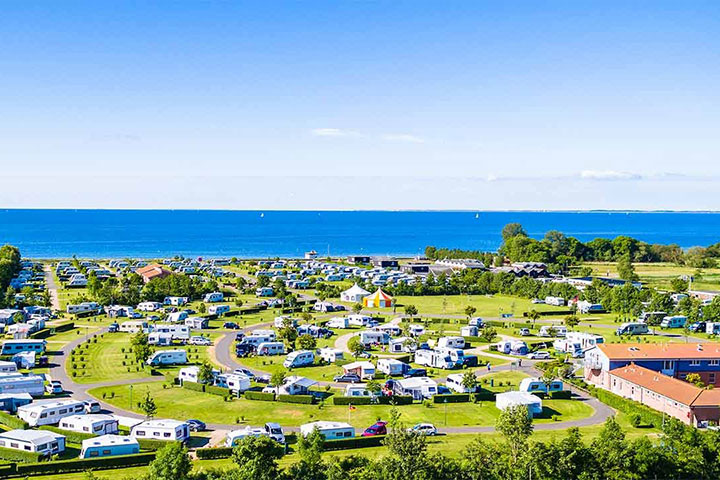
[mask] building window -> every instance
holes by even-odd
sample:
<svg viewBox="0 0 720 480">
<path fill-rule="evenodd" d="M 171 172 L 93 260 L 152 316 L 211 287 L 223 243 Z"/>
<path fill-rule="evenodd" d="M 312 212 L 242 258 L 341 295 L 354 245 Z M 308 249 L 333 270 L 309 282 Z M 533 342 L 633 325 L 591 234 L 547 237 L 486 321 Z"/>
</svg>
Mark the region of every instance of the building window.
<svg viewBox="0 0 720 480">
<path fill-rule="evenodd" d="M 720 364 L 720 360 L 710 360 L 709 363 L 710 366 L 719 366 Z"/>
<path fill-rule="evenodd" d="M 699 366 L 701 365 L 701 361 L 699 360 L 691 360 L 690 362 L 690 366 Z"/>
<path fill-rule="evenodd" d="M 708 381 L 709 383 L 714 384 L 716 380 L 716 374 L 714 373 L 709 373 L 709 377 Z"/>
<path fill-rule="evenodd" d="M 674 370 L 674 361 L 666 360 L 663 363 L 663 370 Z"/>
</svg>

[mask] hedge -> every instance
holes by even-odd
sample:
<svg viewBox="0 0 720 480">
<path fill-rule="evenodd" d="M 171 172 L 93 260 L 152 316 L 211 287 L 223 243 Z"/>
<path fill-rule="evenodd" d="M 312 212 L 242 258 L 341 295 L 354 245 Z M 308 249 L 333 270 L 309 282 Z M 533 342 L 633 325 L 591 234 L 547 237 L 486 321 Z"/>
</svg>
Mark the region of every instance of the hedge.
<svg viewBox="0 0 720 480">
<path fill-rule="evenodd" d="M 305 405 L 313 404 L 315 397 L 311 395 L 292 395 L 278 394 L 275 399 L 280 402 L 299 404 L 307 404 Z"/>
<path fill-rule="evenodd" d="M 228 458 L 232 455 L 233 447 L 217 447 L 215 448 L 200 448 L 196 450 L 196 454 L 198 459 L 217 459 Z"/>
<path fill-rule="evenodd" d="M 357 448 L 374 447 L 383 445 L 384 436 L 371 436 L 367 437 L 353 437 L 344 439 L 332 440 L 326 440 L 323 445 L 323 449 L 327 451 L 336 450 L 353 449 Z"/>
<path fill-rule="evenodd" d="M 50 329 L 49 328 L 45 328 L 30 334 L 30 338 L 35 339 L 43 339 L 48 338 L 51 334 L 52 333 Z"/>
<path fill-rule="evenodd" d="M 47 425 L 39 427 L 39 429 L 51 431 L 66 436 L 66 443 L 70 443 L 81 444 L 83 440 L 96 437 L 96 435 L 88 433 L 77 432 L 65 430 L 52 426 Z"/>
<path fill-rule="evenodd" d="M 67 331 L 74 329 L 74 322 L 67 322 L 58 325 L 54 327 L 55 332 L 57 333 Z"/>
<path fill-rule="evenodd" d="M 11 475 L 16 473 L 16 464 L 14 463 L 9 463 L 11 464 L 0 465 L 0 478 L 4 478 Z"/>
<path fill-rule="evenodd" d="M 189 381 L 183 381 L 182 383 L 182 387 L 193 391 L 204 392 L 205 390 L 205 386 L 206 385 L 195 382 Z"/>
<path fill-rule="evenodd" d="M 659 426 L 663 424 L 663 414 L 632 400 L 624 398 L 602 389 L 598 388 L 592 388 L 590 393 L 602 402 L 610 406 L 627 414 L 639 414 L 642 422 L 648 425 Z"/>
<path fill-rule="evenodd" d="M 77 472 L 82 472 L 88 470 L 97 470 L 129 467 L 134 466 L 142 466 L 147 465 L 155 459 L 155 452 L 150 453 L 143 453 L 131 455 L 115 456 L 87 459 L 76 459 L 48 462 L 17 465 L 16 472 L 19 475 L 30 475 L 55 474 Z"/>
<path fill-rule="evenodd" d="M 433 396 L 433 403 L 461 403 L 470 401 L 470 394 L 439 394 Z"/>
<path fill-rule="evenodd" d="M 264 392 L 250 391 L 245 391 L 244 394 L 245 398 L 249 400 L 271 401 L 275 401 L 275 393 Z"/>
<path fill-rule="evenodd" d="M 393 396 L 381 396 L 376 398 L 379 404 L 387 405 L 391 404 L 400 405 L 409 405 L 413 403 L 413 396 L 391 395 Z"/>
<path fill-rule="evenodd" d="M 495 401 L 495 392 L 490 391 L 486 390 L 482 390 L 479 392 L 475 393 L 473 397 L 474 401 Z"/>
<path fill-rule="evenodd" d="M 229 388 L 225 388 L 211 385 L 205 385 L 205 392 L 210 394 L 217 395 L 225 397 L 229 396 L 232 393 Z"/>
<path fill-rule="evenodd" d="M 334 405 L 369 405 L 373 402 L 371 397 L 365 397 L 343 396 L 333 396 L 332 399 Z"/>
<path fill-rule="evenodd" d="M 0 459 L 12 462 L 16 462 L 37 463 L 42 459 L 43 455 L 39 453 L 0 447 Z"/>
<path fill-rule="evenodd" d="M 0 411 L 0 424 L 2 424 L 13 429 L 29 429 L 29 424 L 17 417 L 6 412 Z"/>
<path fill-rule="evenodd" d="M 551 391 L 549 395 L 551 399 L 571 399 L 573 393 L 569 390 L 563 390 L 561 391 Z"/>
<path fill-rule="evenodd" d="M 151 450 L 153 451 L 161 449 L 172 443 L 179 443 L 176 441 L 167 441 L 151 439 L 141 439 L 136 437 L 135 439 L 137 440 L 142 450 Z"/>
</svg>

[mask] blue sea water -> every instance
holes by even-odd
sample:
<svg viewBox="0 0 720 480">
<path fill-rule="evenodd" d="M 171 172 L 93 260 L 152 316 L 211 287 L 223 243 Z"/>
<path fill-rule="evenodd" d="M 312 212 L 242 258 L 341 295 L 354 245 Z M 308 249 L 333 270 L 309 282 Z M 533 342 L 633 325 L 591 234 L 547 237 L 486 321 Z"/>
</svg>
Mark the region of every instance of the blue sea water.
<svg viewBox="0 0 720 480">
<path fill-rule="evenodd" d="M 0 242 L 18 246 L 27 258 L 61 258 L 76 255 L 83 258 L 150 258 L 176 255 L 210 257 L 301 257 L 305 251 L 315 249 L 322 255 L 368 254 L 417 255 L 428 245 L 465 249 L 494 250 L 499 246 L 501 227 L 510 222 L 520 222 L 532 237 L 541 238 L 547 230 L 556 229 L 585 241 L 598 237 L 613 238 L 619 235 L 628 235 L 652 243 L 675 243 L 683 247 L 712 244 L 720 241 L 720 213 L 660 212 L 503 212 L 401 211 L 264 211 L 84 210 L 0 210 Z"/>
</svg>

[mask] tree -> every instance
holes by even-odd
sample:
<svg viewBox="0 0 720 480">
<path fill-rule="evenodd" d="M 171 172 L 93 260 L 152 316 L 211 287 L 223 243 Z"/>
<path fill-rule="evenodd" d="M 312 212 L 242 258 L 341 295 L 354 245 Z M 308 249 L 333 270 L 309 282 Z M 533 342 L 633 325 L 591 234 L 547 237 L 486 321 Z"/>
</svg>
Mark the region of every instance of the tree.
<svg viewBox="0 0 720 480">
<path fill-rule="evenodd" d="M 199 367 L 197 378 L 199 383 L 208 384 L 213 384 L 214 378 L 213 369 L 211 365 L 208 361 L 203 361 Z"/>
<path fill-rule="evenodd" d="M 625 254 L 620 256 L 617 263 L 617 267 L 618 273 L 621 279 L 629 281 L 636 281 L 638 278 L 635 273 L 634 268 L 632 264 L 630 254 Z"/>
<path fill-rule="evenodd" d="M 188 450 L 180 443 L 172 442 L 168 445 L 157 451 L 156 458 L 149 464 L 149 480 L 189 480 L 192 468 L 192 462 L 188 454 Z"/>
<path fill-rule="evenodd" d="M 281 477 L 281 472 L 278 466 L 277 461 L 284 455 L 284 449 L 279 443 L 266 436 L 247 436 L 241 440 L 233 450 L 232 456 L 233 462 L 237 465 L 236 476 L 237 480 L 276 480 Z"/>
<path fill-rule="evenodd" d="M 279 387 L 283 385 L 286 377 L 286 370 L 278 370 L 273 373 L 272 374 L 269 382 L 269 386 L 274 387 Z"/>
<path fill-rule="evenodd" d="M 352 310 L 355 314 L 359 314 L 362 310 L 363 309 L 363 305 L 360 303 L 358 302 L 353 305 Z"/>
<path fill-rule="evenodd" d="M 555 381 L 557 377 L 557 371 L 555 368 L 549 367 L 543 373 L 540 379 L 546 387 L 546 391 L 550 393 L 550 387 L 553 381 Z"/>
<path fill-rule="evenodd" d="M 468 318 L 469 319 L 476 313 L 477 309 L 476 307 L 469 305 L 465 307 L 464 312 L 465 314 Z"/>
<path fill-rule="evenodd" d="M 491 327 L 486 327 L 481 331 L 480 338 L 484 341 L 488 343 L 490 343 L 494 340 L 497 335 L 497 332 L 495 328 Z"/>
<path fill-rule="evenodd" d="M 687 291 L 689 286 L 689 282 L 681 277 L 672 278 L 670 283 L 672 291 L 676 293 L 683 292 Z"/>
<path fill-rule="evenodd" d="M 463 374 L 461 383 L 464 388 L 469 392 L 474 392 L 478 385 L 478 380 L 473 371 L 468 370 Z"/>
<path fill-rule="evenodd" d="M 135 358 L 138 363 L 145 363 L 150 356 L 152 352 L 148 342 L 148 335 L 141 331 L 140 331 L 131 338 L 131 347 L 134 354 Z"/>
<path fill-rule="evenodd" d="M 418 310 L 414 305 L 410 304 L 405 306 L 404 309 L 405 314 L 410 317 L 411 321 L 414 316 L 418 314 Z"/>
<path fill-rule="evenodd" d="M 356 357 L 360 355 L 365 351 L 365 347 L 358 336 L 354 336 L 349 339 L 347 346 L 351 353 Z"/>
<path fill-rule="evenodd" d="M 206 303 L 200 303 L 198 307 L 198 312 L 203 314 L 207 312 L 207 308 L 205 304 Z"/>
<path fill-rule="evenodd" d="M 150 394 L 148 389 L 144 398 L 139 407 L 141 411 L 145 414 L 147 418 L 153 418 L 157 411 L 157 406 L 154 400 Z"/>
<path fill-rule="evenodd" d="M 407 479 L 420 478 L 427 466 L 427 437 L 408 430 L 400 420 L 400 414 L 394 406 L 390 411 L 389 432 L 383 443 L 388 448 L 389 456 L 382 465 L 383 471 L 377 478 L 388 478 Z"/>
<path fill-rule="evenodd" d="M 314 350 L 317 345 L 317 339 L 309 334 L 304 334 L 299 336 L 297 340 L 300 349 L 305 350 Z"/>
<path fill-rule="evenodd" d="M 518 458 L 521 451 L 526 449 L 528 440 L 533 432 L 533 427 L 532 420 L 529 414 L 527 406 L 523 405 L 517 405 L 508 407 L 501 412 L 496 422 L 496 430 L 502 434 L 506 440 L 510 449 L 513 458 Z"/>
<path fill-rule="evenodd" d="M 533 324 L 539 319 L 541 315 L 540 314 L 537 310 L 533 309 L 528 312 L 528 313 L 527 317 L 533 321 Z"/>
<path fill-rule="evenodd" d="M 308 312 L 302 312 L 300 316 L 301 318 L 305 323 L 305 324 L 309 324 L 313 319 L 312 314 Z"/>
<path fill-rule="evenodd" d="M 507 242 L 510 239 L 517 236 L 527 236 L 527 234 L 520 223 L 507 223 L 503 228 L 501 232 L 503 242 Z"/>
<path fill-rule="evenodd" d="M 577 315 L 569 315 L 564 317 L 564 322 L 567 327 L 571 329 L 572 329 L 577 326 L 580 322 L 580 320 Z"/>
<path fill-rule="evenodd" d="M 705 384 L 702 380 L 701 376 L 699 374 L 695 373 L 691 373 L 686 376 L 685 380 L 690 383 L 693 384 L 699 388 L 705 388 Z"/>
</svg>

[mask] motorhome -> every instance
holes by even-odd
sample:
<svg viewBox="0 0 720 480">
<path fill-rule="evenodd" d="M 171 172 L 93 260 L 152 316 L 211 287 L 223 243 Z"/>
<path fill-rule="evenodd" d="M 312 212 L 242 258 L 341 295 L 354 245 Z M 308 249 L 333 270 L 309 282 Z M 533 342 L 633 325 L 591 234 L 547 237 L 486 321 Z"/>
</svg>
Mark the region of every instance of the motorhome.
<svg viewBox="0 0 720 480">
<path fill-rule="evenodd" d="M 363 345 L 368 346 L 379 344 L 387 344 L 389 341 L 389 335 L 383 332 L 371 330 L 366 330 L 359 333 L 359 337 L 360 341 Z"/>
<path fill-rule="evenodd" d="M 393 392 L 397 395 L 410 395 L 416 400 L 422 400 L 426 398 L 430 398 L 436 394 L 437 394 L 437 383 L 433 380 L 427 377 L 413 377 L 410 378 L 393 381 Z"/>
<path fill-rule="evenodd" d="M 463 385 L 463 379 L 464 375 L 459 373 L 454 374 L 447 375 L 446 384 L 447 388 L 457 393 L 473 393 L 468 388 Z"/>
<path fill-rule="evenodd" d="M 136 439 L 146 439 L 185 442 L 190 436 L 188 424 L 180 421 L 167 419 L 155 419 L 151 420 L 147 420 L 136 425 L 131 428 L 130 436 Z"/>
<path fill-rule="evenodd" d="M 156 366 L 183 364 L 187 363 L 187 354 L 186 350 L 178 349 L 173 350 L 160 350 L 152 354 L 146 361 L 147 365 Z"/>
<path fill-rule="evenodd" d="M 649 333 L 648 325 L 644 323 L 636 322 L 629 322 L 627 323 L 622 323 L 621 326 L 616 329 L 616 335 L 638 335 L 645 334 Z"/>
<path fill-rule="evenodd" d="M 565 304 L 565 299 L 561 297 L 551 296 L 547 296 L 545 299 L 545 304 L 555 306 L 564 306 Z"/>
<path fill-rule="evenodd" d="M 449 354 L 435 351 L 436 350 L 427 350 L 424 349 L 415 351 L 414 359 L 417 364 L 434 368 L 451 369 L 456 367 L 456 363 L 451 358 Z"/>
<path fill-rule="evenodd" d="M 211 305 L 208 309 L 208 314 L 213 315 L 221 316 L 230 311 L 230 306 L 225 304 L 221 305 Z"/>
<path fill-rule="evenodd" d="M 251 386 L 250 378 L 246 375 L 231 373 L 226 374 L 220 374 L 215 377 L 215 384 L 220 387 L 227 388 L 236 394 L 249 390 Z"/>
<path fill-rule="evenodd" d="M 252 427 L 248 426 L 242 429 L 229 431 L 226 435 L 225 443 L 226 447 L 234 447 L 243 439 L 252 436 L 257 437 L 266 436 L 281 444 L 285 444 L 285 437 L 281 426 L 276 423 L 266 423 L 264 427 Z"/>
<path fill-rule="evenodd" d="M 19 340 L 4 340 L 0 351 L 0 355 L 13 355 L 22 352 L 36 352 L 42 354 L 45 350 L 47 342 L 44 340 L 17 339 Z"/>
<path fill-rule="evenodd" d="M 27 405 L 19 407 L 17 411 L 17 416 L 26 422 L 32 427 L 44 425 L 57 425 L 63 418 L 74 415 L 85 413 L 85 406 L 82 401 L 70 399 L 63 399 L 61 400 L 56 400 L 37 402 Z"/>
<path fill-rule="evenodd" d="M 113 434 L 118 432 L 119 424 L 117 419 L 110 415 L 96 414 L 80 414 L 65 417 L 60 420 L 58 427 L 65 430 L 97 435 Z"/>
<path fill-rule="evenodd" d="M 351 438 L 355 436 L 355 430 L 353 426 L 347 423 L 326 421 L 318 421 L 300 425 L 300 432 L 305 438 L 316 430 L 327 440 L 334 440 L 346 438 Z"/>
<path fill-rule="evenodd" d="M 665 316 L 660 324 L 660 328 L 680 328 L 684 326 L 687 320 L 686 316 L 677 315 L 675 316 Z"/>
<path fill-rule="evenodd" d="M 83 459 L 135 454 L 139 453 L 140 449 L 138 441 L 130 437 L 112 434 L 109 434 L 87 439 L 82 441 L 82 446 L 79 458 Z"/>
<path fill-rule="evenodd" d="M 328 363 L 335 363 L 340 360 L 341 362 L 344 358 L 344 354 L 343 351 L 335 348 L 322 348 L 317 351 L 321 359 Z"/>
<path fill-rule="evenodd" d="M 446 336 L 444 337 L 440 337 L 437 342 L 436 348 L 440 349 L 444 348 L 459 349 L 463 349 L 465 346 L 465 339 L 461 336 Z"/>
<path fill-rule="evenodd" d="M 312 351 L 304 350 L 295 351 L 288 354 L 282 365 L 286 368 L 295 368 L 307 366 L 314 364 L 314 354 Z"/>
<path fill-rule="evenodd" d="M 150 328 L 148 322 L 142 321 L 132 320 L 134 321 L 126 321 L 120 324 L 119 329 L 120 332 L 135 334 L 139 332 L 149 332 Z"/>
<path fill-rule="evenodd" d="M 409 366 L 405 363 L 396 359 L 390 358 L 380 358 L 377 362 L 377 370 L 389 376 L 396 376 L 403 375 Z"/>
<path fill-rule="evenodd" d="M 263 342 L 258 345 L 256 350 L 256 354 L 260 356 L 267 355 L 265 356 L 281 355 L 285 354 L 285 346 L 283 342 Z"/>
</svg>

